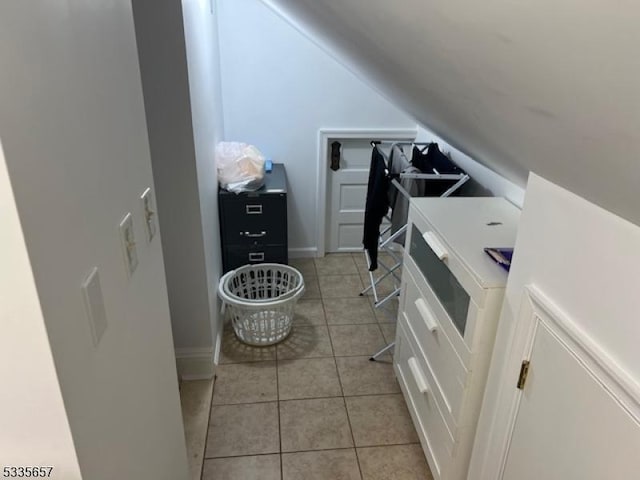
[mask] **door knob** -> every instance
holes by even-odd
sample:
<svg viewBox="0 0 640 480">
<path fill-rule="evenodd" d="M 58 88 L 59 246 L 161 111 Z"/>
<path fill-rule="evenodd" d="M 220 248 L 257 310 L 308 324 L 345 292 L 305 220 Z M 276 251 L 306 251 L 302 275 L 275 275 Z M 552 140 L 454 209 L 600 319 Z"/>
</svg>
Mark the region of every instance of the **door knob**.
<svg viewBox="0 0 640 480">
<path fill-rule="evenodd" d="M 340 166 L 340 151 L 341 145 L 339 141 L 334 141 L 331 145 L 331 153 L 330 168 L 334 171 L 339 170 Z"/>
</svg>

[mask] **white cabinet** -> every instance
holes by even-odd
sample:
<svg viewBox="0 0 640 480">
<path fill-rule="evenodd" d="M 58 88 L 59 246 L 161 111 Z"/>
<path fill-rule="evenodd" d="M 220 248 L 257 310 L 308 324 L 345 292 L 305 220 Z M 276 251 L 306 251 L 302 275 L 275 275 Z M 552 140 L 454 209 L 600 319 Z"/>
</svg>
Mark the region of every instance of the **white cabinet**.
<svg viewBox="0 0 640 480">
<path fill-rule="evenodd" d="M 466 477 L 473 440 L 507 277 L 507 273 L 484 252 L 484 247 L 514 247 L 519 210 L 503 198 L 461 198 L 412 198 L 410 210 L 394 361 L 394 367 L 432 472 L 437 480 L 462 480 Z"/>
<path fill-rule="evenodd" d="M 520 358 L 529 361 L 529 373 L 521 391 L 512 386 L 511 392 L 519 392 L 512 407 L 504 409 L 503 416 L 509 418 L 511 425 L 508 446 L 505 452 L 499 480 L 565 480 L 638 479 L 640 439 L 640 405 L 638 391 L 624 381 L 625 373 L 600 346 L 583 333 L 572 318 L 559 310 L 553 302 L 535 287 L 527 287 L 524 305 L 517 321 L 521 326 L 525 349 L 514 349 L 514 357 L 510 363 L 517 365 Z"/>
</svg>

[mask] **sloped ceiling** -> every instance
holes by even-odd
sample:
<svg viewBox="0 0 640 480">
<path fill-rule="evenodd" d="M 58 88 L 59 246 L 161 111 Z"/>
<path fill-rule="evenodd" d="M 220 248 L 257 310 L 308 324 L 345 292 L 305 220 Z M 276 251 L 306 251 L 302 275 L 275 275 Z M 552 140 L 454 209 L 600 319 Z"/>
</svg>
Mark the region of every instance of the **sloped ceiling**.
<svg viewBox="0 0 640 480">
<path fill-rule="evenodd" d="M 453 145 L 518 184 L 524 185 L 530 170 L 640 225 L 640 201 L 636 193 L 640 188 L 640 5 L 636 1 L 578 0 L 491 0 L 483 2 L 452 0 L 262 0 L 344 62 L 395 103 Z"/>
</svg>

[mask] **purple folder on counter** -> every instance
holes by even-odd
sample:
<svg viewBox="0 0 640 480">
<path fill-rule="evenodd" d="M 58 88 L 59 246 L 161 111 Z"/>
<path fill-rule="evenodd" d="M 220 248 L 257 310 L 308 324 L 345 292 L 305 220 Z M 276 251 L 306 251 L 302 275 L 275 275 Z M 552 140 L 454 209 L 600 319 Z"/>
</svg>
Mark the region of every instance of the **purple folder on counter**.
<svg viewBox="0 0 640 480">
<path fill-rule="evenodd" d="M 484 250 L 494 261 L 508 272 L 510 269 L 513 253 L 514 248 L 484 248 Z"/>
</svg>

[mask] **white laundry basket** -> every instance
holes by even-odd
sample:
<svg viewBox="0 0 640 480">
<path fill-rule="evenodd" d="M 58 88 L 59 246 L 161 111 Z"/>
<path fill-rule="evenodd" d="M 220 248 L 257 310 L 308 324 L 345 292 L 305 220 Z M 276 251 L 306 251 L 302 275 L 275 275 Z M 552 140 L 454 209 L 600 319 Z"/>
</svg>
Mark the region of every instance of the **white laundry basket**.
<svg viewBox="0 0 640 480">
<path fill-rule="evenodd" d="M 286 338 L 291 331 L 295 304 L 304 292 L 304 281 L 301 273 L 293 267 L 281 264 L 264 263 L 256 265 L 247 265 L 226 273 L 220 280 L 218 292 L 223 302 L 223 312 L 228 309 L 236 336 L 245 343 L 256 346 L 265 346 L 277 343 Z"/>
</svg>

